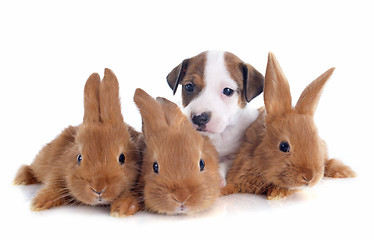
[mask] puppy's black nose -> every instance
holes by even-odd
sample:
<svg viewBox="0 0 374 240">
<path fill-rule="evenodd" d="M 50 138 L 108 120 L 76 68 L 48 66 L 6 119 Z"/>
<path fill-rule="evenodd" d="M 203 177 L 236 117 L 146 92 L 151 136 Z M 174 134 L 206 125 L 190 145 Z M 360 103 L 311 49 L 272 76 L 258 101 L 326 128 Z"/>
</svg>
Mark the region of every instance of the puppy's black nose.
<svg viewBox="0 0 374 240">
<path fill-rule="evenodd" d="M 211 113 L 209 112 L 203 112 L 202 114 L 198 115 L 193 115 L 192 120 L 193 123 L 199 126 L 203 126 L 207 124 L 210 120 L 211 116 Z"/>
</svg>

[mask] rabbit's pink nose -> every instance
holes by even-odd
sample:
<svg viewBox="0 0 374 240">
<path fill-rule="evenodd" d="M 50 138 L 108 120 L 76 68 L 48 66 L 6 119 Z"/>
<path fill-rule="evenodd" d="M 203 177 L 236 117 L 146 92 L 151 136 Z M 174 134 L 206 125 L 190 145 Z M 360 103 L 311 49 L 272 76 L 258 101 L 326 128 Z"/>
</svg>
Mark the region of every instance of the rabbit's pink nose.
<svg viewBox="0 0 374 240">
<path fill-rule="evenodd" d="M 105 187 L 101 190 L 96 190 L 96 189 L 91 187 L 91 190 L 100 197 L 104 192 L 106 190 L 107 186 Z"/>
<path fill-rule="evenodd" d="M 172 196 L 172 198 L 182 206 L 190 199 L 191 195 L 191 193 L 186 189 L 177 189 L 177 190 Z"/>
<path fill-rule="evenodd" d="M 305 184 L 305 185 L 309 185 L 314 179 L 314 174 L 310 171 L 302 175 L 303 178 L 306 183 Z"/>
</svg>

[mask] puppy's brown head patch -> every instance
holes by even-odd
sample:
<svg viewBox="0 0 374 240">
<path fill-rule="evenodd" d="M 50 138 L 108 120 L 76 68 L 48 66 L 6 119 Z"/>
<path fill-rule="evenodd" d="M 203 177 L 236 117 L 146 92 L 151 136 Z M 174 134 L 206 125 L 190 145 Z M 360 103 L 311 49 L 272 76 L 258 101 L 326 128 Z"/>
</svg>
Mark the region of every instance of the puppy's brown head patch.
<svg viewBox="0 0 374 240">
<path fill-rule="evenodd" d="M 204 69 L 206 61 L 206 51 L 196 56 L 188 59 L 185 59 L 182 63 L 177 66 L 168 74 L 167 79 L 169 86 L 173 91 L 174 95 L 179 85 L 182 85 L 182 103 L 185 108 L 195 97 L 197 97 L 204 87 L 205 86 L 204 81 Z"/>
<path fill-rule="evenodd" d="M 260 73 L 253 67 L 249 64 L 244 63 L 243 61 L 233 54 L 229 52 L 225 52 L 225 64 L 228 71 L 231 77 L 238 85 L 240 93 L 239 104 L 242 108 L 243 107 L 255 97 L 262 93 L 264 84 L 264 76 Z"/>
<path fill-rule="evenodd" d="M 174 95 L 179 85 L 182 85 L 182 103 L 185 108 L 193 99 L 197 97 L 204 88 L 205 84 L 204 76 L 206 61 L 207 63 L 207 52 L 202 52 L 196 56 L 185 60 L 171 71 L 166 78 L 169 86 L 173 91 Z M 225 52 L 224 55 L 225 61 L 225 65 L 232 79 L 238 84 L 240 96 L 238 105 L 243 108 L 249 102 L 263 91 L 264 79 L 263 75 L 250 65 L 245 63 L 235 55 L 229 52 Z"/>
</svg>

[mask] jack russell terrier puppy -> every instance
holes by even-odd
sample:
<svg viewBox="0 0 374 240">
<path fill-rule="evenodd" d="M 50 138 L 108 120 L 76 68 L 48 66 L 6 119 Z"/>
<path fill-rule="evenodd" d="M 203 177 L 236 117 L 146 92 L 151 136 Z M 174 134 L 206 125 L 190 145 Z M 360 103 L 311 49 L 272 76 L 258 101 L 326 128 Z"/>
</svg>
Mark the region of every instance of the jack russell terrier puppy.
<svg viewBox="0 0 374 240">
<path fill-rule="evenodd" d="M 225 179 L 226 173 L 239 149 L 246 130 L 249 126 L 258 116 L 259 112 L 250 106 L 249 102 L 263 91 L 264 79 L 263 75 L 249 64 L 245 63 L 235 55 L 229 52 L 213 51 L 207 51 L 188 59 L 186 59 L 169 73 L 167 77 L 168 84 L 175 94 L 179 85 L 182 87 L 182 99 L 183 111 L 195 128 L 203 134 L 209 137 L 219 154 L 221 176 Z"/>
</svg>

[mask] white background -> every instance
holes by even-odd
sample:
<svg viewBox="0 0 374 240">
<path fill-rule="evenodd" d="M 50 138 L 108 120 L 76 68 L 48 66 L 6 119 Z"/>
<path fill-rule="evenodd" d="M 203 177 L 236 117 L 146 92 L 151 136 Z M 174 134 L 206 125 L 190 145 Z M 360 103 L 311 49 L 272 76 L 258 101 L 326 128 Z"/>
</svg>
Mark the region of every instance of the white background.
<svg viewBox="0 0 374 240">
<path fill-rule="evenodd" d="M 218 237 L 256 239 L 286 238 L 291 239 L 373 239 L 373 160 L 373 69 L 373 38 L 374 8 L 370 1 L 308 1 L 265 1 L 229 1 L 137 1 L 133 3 L 121 1 L 0 1 L 0 85 L 1 195 L 0 199 L 1 235 L 14 239 L 137 239 L 146 236 L 150 239 L 192 239 L 196 237 L 213 239 Z M 42 212 L 30 212 L 30 201 L 39 187 L 13 186 L 12 181 L 19 166 L 30 163 L 43 145 L 51 140 L 66 126 L 80 123 L 83 116 L 83 88 L 86 80 L 92 72 L 98 72 L 102 77 L 105 67 L 111 68 L 119 78 L 123 112 L 126 122 L 140 130 L 140 116 L 132 100 L 134 90 L 139 86 L 154 96 L 163 96 L 179 102 L 180 91 L 173 97 L 164 77 L 185 58 L 193 56 L 208 49 L 228 50 L 265 73 L 268 51 L 274 52 L 288 78 L 295 101 L 307 84 L 333 65 L 336 69 L 322 96 L 315 118 L 321 136 L 327 141 L 331 156 L 339 158 L 354 169 L 358 175 L 356 179 L 324 180 L 317 186 L 280 201 L 268 201 L 264 197 L 243 194 L 220 198 L 210 210 L 195 216 L 161 216 L 145 213 L 122 219 L 111 218 L 107 207 L 61 207 Z M 262 95 L 253 104 L 262 106 Z"/>
</svg>

